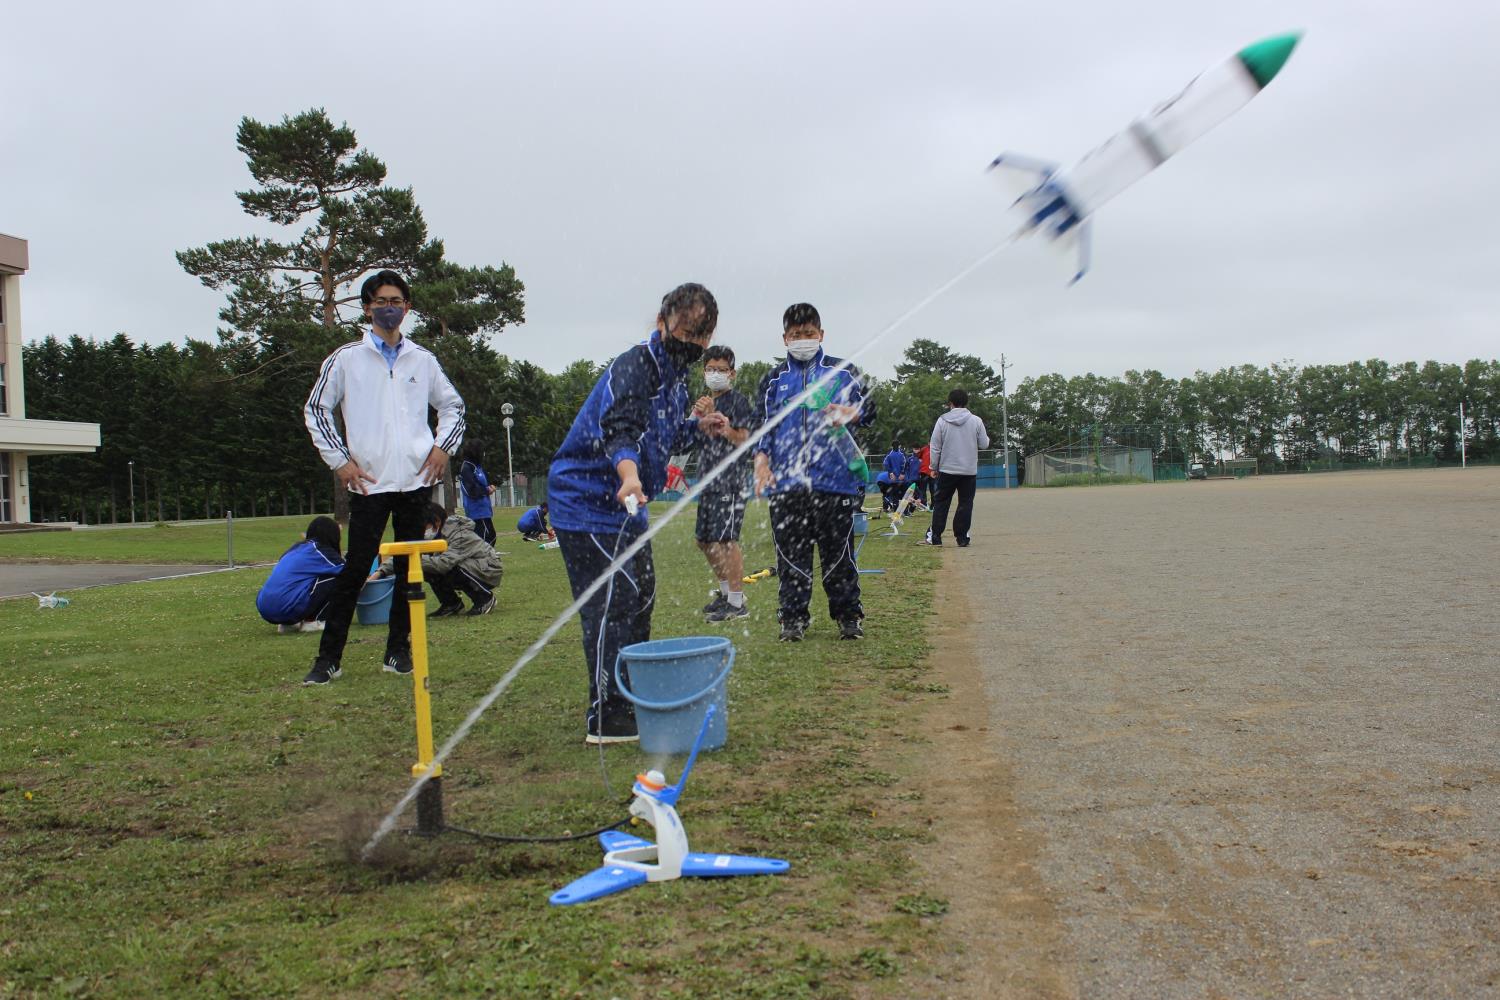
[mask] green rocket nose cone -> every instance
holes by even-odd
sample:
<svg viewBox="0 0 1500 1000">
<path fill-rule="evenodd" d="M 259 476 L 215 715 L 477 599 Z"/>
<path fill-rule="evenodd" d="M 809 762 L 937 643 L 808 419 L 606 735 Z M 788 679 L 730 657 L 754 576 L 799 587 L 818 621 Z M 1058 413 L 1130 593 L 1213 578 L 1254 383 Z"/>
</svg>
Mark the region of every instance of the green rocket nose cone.
<svg viewBox="0 0 1500 1000">
<path fill-rule="evenodd" d="M 1264 88 L 1279 72 L 1302 37 L 1301 32 L 1291 32 L 1262 40 L 1246 47 L 1236 54 L 1239 59 L 1256 81 L 1259 87 Z"/>
</svg>

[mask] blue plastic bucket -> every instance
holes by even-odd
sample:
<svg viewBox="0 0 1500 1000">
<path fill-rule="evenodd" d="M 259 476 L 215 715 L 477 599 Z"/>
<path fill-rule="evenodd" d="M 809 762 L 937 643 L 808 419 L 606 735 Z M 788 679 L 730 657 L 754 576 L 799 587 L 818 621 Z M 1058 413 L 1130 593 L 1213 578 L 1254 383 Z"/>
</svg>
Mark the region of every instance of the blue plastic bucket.
<svg viewBox="0 0 1500 1000">
<path fill-rule="evenodd" d="M 395 577 L 384 577 L 379 579 L 367 581 L 358 598 L 356 608 L 358 622 L 362 625 L 379 625 L 388 624 L 395 582 Z"/>
<path fill-rule="evenodd" d="M 728 637 L 704 636 L 654 640 L 630 645 L 621 649 L 615 665 L 616 682 L 623 696 L 635 705 L 641 751 L 654 754 L 684 754 L 690 752 L 709 705 L 715 708 L 702 748 L 707 751 L 722 747 L 727 739 L 727 681 L 736 653 Z M 628 685 L 622 676 L 622 664 L 629 678 Z"/>
<path fill-rule="evenodd" d="M 862 512 L 855 512 L 852 516 L 852 534 L 856 536 L 864 535 L 868 534 L 869 526 L 868 515 Z"/>
</svg>

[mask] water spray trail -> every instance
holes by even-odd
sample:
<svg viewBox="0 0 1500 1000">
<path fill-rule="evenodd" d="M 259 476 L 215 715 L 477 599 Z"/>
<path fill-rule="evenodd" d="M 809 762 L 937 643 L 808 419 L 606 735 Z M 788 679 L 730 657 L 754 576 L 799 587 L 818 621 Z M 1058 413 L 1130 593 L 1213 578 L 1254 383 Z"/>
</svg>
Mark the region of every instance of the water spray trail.
<svg viewBox="0 0 1500 1000">
<path fill-rule="evenodd" d="M 793 397 L 771 418 L 728 454 L 658 518 L 602 572 L 544 631 L 521 655 L 437 751 L 433 759 L 434 765 L 442 764 L 487 710 L 508 688 L 521 671 L 598 591 L 642 548 L 713 481 L 831 379 L 836 372 L 842 370 L 991 259 L 1015 240 L 1009 237 L 987 250 L 900 315 L 834 368 Z M 416 798 L 429 777 L 430 771 L 415 781 L 380 823 L 360 852 L 365 861 L 383 839 L 391 833 L 400 817 Z"/>
</svg>

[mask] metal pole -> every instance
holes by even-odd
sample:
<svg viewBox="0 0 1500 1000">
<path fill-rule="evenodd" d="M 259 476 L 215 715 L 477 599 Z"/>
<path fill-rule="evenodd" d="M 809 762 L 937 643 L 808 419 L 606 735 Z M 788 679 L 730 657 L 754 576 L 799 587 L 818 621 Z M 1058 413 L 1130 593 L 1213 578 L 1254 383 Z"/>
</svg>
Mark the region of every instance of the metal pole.
<svg viewBox="0 0 1500 1000">
<path fill-rule="evenodd" d="M 511 419 L 506 419 L 505 425 L 507 444 L 507 470 L 508 476 L 510 507 L 516 507 L 511 445 Z"/>
<path fill-rule="evenodd" d="M 131 459 L 128 463 L 130 498 L 130 518 L 132 524 L 136 523 L 135 502 L 133 487 L 133 467 L 134 463 Z"/>
<path fill-rule="evenodd" d="M 1000 389 L 1002 397 L 1002 453 L 1003 487 L 1008 489 L 1011 476 L 1009 459 L 1008 418 L 1008 405 L 1006 396 L 1005 373 L 1007 366 L 1003 352 L 1000 361 Z"/>
<path fill-rule="evenodd" d="M 234 554 L 233 549 L 233 515 L 232 510 L 226 510 L 227 533 L 228 547 L 228 567 L 231 569 L 235 568 Z"/>
<path fill-rule="evenodd" d="M 1461 450 L 1461 468 L 1466 468 L 1466 445 L 1465 416 L 1464 405 L 1461 400 L 1459 410 L 1460 424 L 1459 431 Z"/>
</svg>

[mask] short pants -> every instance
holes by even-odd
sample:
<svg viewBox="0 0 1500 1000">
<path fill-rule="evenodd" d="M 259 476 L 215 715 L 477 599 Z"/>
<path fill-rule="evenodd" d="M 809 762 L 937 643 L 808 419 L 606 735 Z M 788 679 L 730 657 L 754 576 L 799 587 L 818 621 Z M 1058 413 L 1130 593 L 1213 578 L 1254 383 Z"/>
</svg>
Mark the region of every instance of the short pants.
<svg viewBox="0 0 1500 1000">
<path fill-rule="evenodd" d="M 699 495 L 695 537 L 700 542 L 733 542 L 739 540 L 746 506 L 745 498 L 741 495 L 706 493 Z"/>
</svg>

